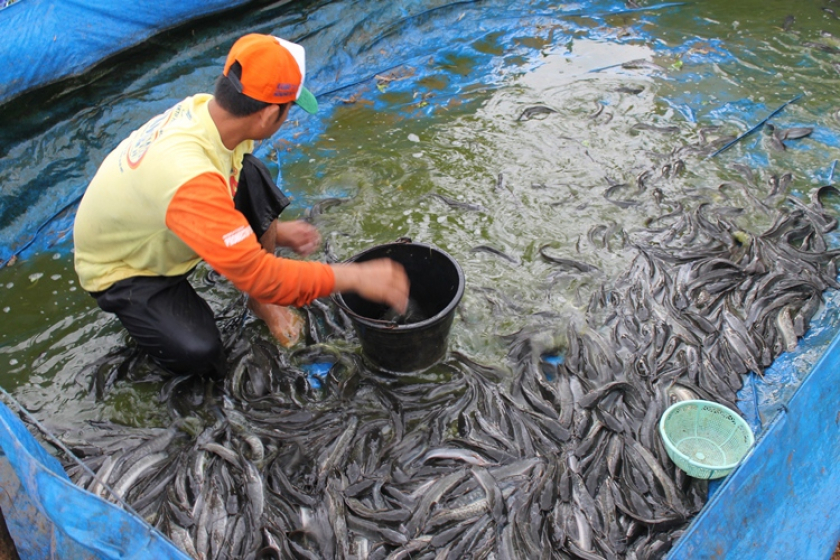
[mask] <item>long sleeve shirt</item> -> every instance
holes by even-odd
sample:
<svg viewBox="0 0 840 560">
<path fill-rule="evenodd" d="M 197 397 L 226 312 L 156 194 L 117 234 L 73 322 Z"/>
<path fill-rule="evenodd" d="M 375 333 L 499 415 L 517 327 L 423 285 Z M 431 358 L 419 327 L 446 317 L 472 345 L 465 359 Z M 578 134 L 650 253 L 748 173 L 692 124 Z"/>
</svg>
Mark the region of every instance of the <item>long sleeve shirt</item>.
<svg viewBox="0 0 840 560">
<path fill-rule="evenodd" d="M 260 301 L 299 306 L 331 293 L 334 287 L 332 268 L 323 263 L 298 261 L 276 257 L 263 249 L 244 216 L 235 209 L 233 200 L 244 154 L 253 150 L 253 142 L 247 140 L 231 151 L 224 146 L 207 107 L 211 95 L 201 94 L 187 98 L 134 132 L 106 157 L 87 189 L 78 209 L 74 226 L 75 266 L 82 287 L 91 292 L 103 291 L 119 280 L 135 276 L 173 276 L 187 273 L 202 259 L 243 291 Z"/>
</svg>

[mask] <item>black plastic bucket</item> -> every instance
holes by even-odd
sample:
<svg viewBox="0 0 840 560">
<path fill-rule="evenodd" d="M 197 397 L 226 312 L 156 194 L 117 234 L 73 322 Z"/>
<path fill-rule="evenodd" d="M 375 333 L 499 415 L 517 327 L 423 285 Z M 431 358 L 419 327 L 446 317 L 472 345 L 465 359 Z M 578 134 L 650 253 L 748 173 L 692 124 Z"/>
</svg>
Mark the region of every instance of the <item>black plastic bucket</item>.
<svg viewBox="0 0 840 560">
<path fill-rule="evenodd" d="M 450 255 L 432 246 L 404 240 L 371 248 L 350 258 L 345 262 L 361 262 L 382 258 L 389 258 L 403 265 L 410 282 L 409 309 L 404 316 L 397 317 L 387 305 L 372 302 L 353 293 L 337 294 L 335 298 L 339 306 L 345 310 L 353 322 L 365 357 L 374 366 L 387 372 L 404 373 L 420 371 L 433 365 L 444 357 L 447 347 L 447 341 L 455 310 L 463 295 L 465 282 L 462 269 Z"/>
</svg>

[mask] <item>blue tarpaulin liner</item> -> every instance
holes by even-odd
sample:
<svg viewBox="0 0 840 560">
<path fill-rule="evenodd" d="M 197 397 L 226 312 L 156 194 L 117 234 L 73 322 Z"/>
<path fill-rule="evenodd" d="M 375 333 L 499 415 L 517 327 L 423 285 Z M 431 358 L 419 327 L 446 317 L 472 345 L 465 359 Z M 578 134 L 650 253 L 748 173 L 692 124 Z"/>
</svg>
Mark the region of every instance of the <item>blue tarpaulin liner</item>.
<svg viewBox="0 0 840 560">
<path fill-rule="evenodd" d="M 828 515 L 839 498 L 836 476 L 821 476 L 820 469 L 837 463 L 835 440 L 820 438 L 830 430 L 836 430 L 837 419 L 813 414 L 817 407 L 837 409 L 840 402 L 831 373 L 837 370 L 838 343 L 836 339 L 809 379 L 787 405 L 773 404 L 774 410 L 763 410 L 759 393 L 769 386 L 753 378 L 745 386 L 741 408 L 757 431 L 767 430 L 743 465 L 715 492 L 708 506 L 672 553 L 671 558 L 761 558 L 769 556 L 759 545 L 767 544 L 770 531 L 776 540 L 773 557 L 822 558 L 836 546 L 838 522 Z M 14 77 L 0 84 L 0 102 L 37 85 L 81 72 L 104 57 L 124 49 L 176 23 L 246 2 L 201 2 L 132 4 L 129 9 L 116 3 L 73 2 L 57 3 L 40 0 L 24 0 L 0 12 L 0 24 L 6 37 L 24 37 L 9 42 L 2 55 L 5 75 Z M 17 418 L 4 407 L 0 410 L 4 431 L 0 443 L 15 468 L 25 490 L 39 508 L 55 524 L 56 542 L 65 547 L 80 547 L 74 536 L 89 544 L 88 535 L 78 530 L 101 520 L 106 553 L 114 550 L 126 540 L 146 547 L 169 546 L 137 518 L 73 486 L 54 459 L 31 437 Z M 325 110 L 338 102 L 339 92 L 390 68 L 368 51 L 357 52 L 341 51 L 319 60 L 314 54 L 309 79 Z M 29 226 L 9 236 L 19 241 L 28 239 L 36 229 L 76 201 L 85 183 L 84 177 L 64 177 L 65 169 L 56 170 L 66 184 L 58 182 L 57 201 L 40 213 L 26 215 Z M 725 120 L 743 119 L 751 124 L 774 107 L 770 101 L 766 104 L 742 99 L 722 99 L 705 109 Z M 405 64 L 430 57 L 432 43 L 440 44 L 442 38 L 431 32 L 391 51 L 391 62 Z M 698 109 L 703 106 L 689 87 L 684 98 L 672 97 L 667 102 L 689 122 L 696 122 Z M 777 388 L 785 385 L 793 374 L 787 371 L 795 354 L 766 374 Z M 374 44 L 410 25 L 408 17 L 377 37 Z M 178 551 L 160 549 L 148 558 L 182 558 Z M 468 18 L 459 24 L 464 37 L 477 32 Z M 774 491 L 780 469 L 785 471 L 785 491 Z M 691 43 L 680 46 L 686 64 L 691 62 Z M 303 140 L 324 132 L 314 121 Z M 713 56 L 725 57 L 725 48 L 715 42 Z M 453 82 L 444 93 L 455 97 L 460 85 Z M 301 33 L 314 35 L 320 22 L 315 21 Z M 62 514 L 61 504 L 74 504 L 69 515 Z M 497 59 L 489 54 L 480 61 L 491 66 Z M 836 138 L 819 138 L 823 143 L 836 146 Z M 324 29 L 335 23 L 324 13 Z M 4 259 L 18 248 L 5 246 Z M 774 403 L 784 402 L 790 395 L 769 399 Z M 325 373 L 316 368 L 309 372 L 315 378 Z M 55 557 L 79 557 L 65 551 Z M 756 167 L 765 166 L 767 161 L 755 161 Z M 809 524 L 809 531 L 801 531 L 802 524 Z M 79 511 L 89 511 L 91 516 L 83 517 Z M 821 524 L 807 521 L 819 517 Z M 397 80 L 391 91 L 402 86 Z M 52 33 L 53 27 L 66 33 Z"/>
<path fill-rule="evenodd" d="M 277 29 L 262 29 L 257 25 L 251 30 L 284 34 L 297 39 L 307 50 L 307 86 L 319 99 L 319 120 L 308 119 L 304 128 L 294 131 L 296 143 L 312 142 L 323 134 L 329 121 L 328 114 L 362 86 L 376 83 L 376 76 L 391 75 L 396 79 L 388 85 L 388 93 L 410 96 L 405 109 L 429 115 L 436 110 L 437 104 L 417 104 L 424 94 L 434 93 L 438 103 L 457 101 L 462 94 L 478 87 L 483 79 L 504 80 L 506 73 L 496 53 L 479 51 L 472 43 L 485 39 L 488 27 L 499 28 L 503 34 L 498 40 L 511 45 L 511 55 L 517 56 L 530 50 L 517 44 L 522 32 L 517 26 L 526 22 L 531 26 L 551 22 L 557 11 L 550 7 L 505 6 L 503 2 L 461 2 L 405 0 L 380 9 L 376 21 L 363 21 L 357 24 L 341 13 L 341 7 L 326 3 Z M 131 128 L 97 131 L 70 122 L 70 127 L 59 126 L 51 133 L 67 140 L 55 153 L 48 150 L 11 184 L 7 183 L 0 195 L 0 264 L 28 252 L 42 251 L 67 234 L 72 226 L 73 214 L 97 163 L 106 155 L 102 145 L 130 132 Z M 220 58 L 208 68 L 204 59 L 194 70 L 195 74 L 210 73 L 203 91 L 209 91 L 230 46 L 242 31 L 237 29 L 203 44 L 189 45 L 196 59 L 208 57 L 211 52 Z M 438 72 L 436 66 L 454 64 L 461 55 L 472 59 L 471 71 L 443 86 L 417 83 L 416 79 L 403 79 L 409 76 L 433 78 Z M 603 2 L 584 7 L 572 5 L 565 17 L 589 16 L 599 18 L 636 11 L 613 3 Z M 39 148 L 24 142 L 6 155 L 24 160 Z M 79 166 L 78 136 L 96 135 L 84 156 L 86 161 Z M 155 106 L 149 116 L 166 109 L 192 91 L 181 91 Z M 664 2 L 646 6 L 646 12 L 679 7 L 680 2 Z M 461 20 L 463 9 L 480 12 L 481 18 Z M 11 11 L 20 7 L 17 3 L 0 12 L 0 26 Z M 284 154 L 287 164 L 300 154 Z M 0 180 L 4 179 L 4 166 L 0 161 Z M 149 108 L 141 103 L 134 110 L 144 111 Z M 42 0 L 22 0 L 21 6 Z M 374 110 L 386 103 L 373 101 Z M 458 31 L 457 41 L 452 39 L 455 27 Z M 269 162 L 269 168 L 277 172 L 275 163 Z M 171 8 L 160 7 L 162 14 Z M 97 106 L 93 111 L 108 111 Z M 267 155 L 258 149 L 257 156 Z"/>
<path fill-rule="evenodd" d="M 136 45 L 156 34 L 190 20 L 249 3 L 252 0 L 182 0 L 175 2 L 140 2 L 81 0 L 68 1 L 46 0 L 21 0 L 0 11 L 0 34 L 3 38 L 3 47 L 0 51 L 0 68 L 3 78 L 0 82 L 0 104 L 34 88 L 82 73 L 103 59 Z"/>
<path fill-rule="evenodd" d="M 151 526 L 135 516 L 74 485 L 64 471 L 60 463 L 43 448 L 27 430 L 25 424 L 7 407 L 0 402 L 0 445 L 25 492 L 25 496 L 51 524 L 45 534 L 39 534 L 33 526 L 25 539 L 17 538 L 17 542 L 28 543 L 19 552 L 23 560 L 42 560 L 48 558 L 89 560 L 187 560 L 188 558 Z M 3 479 L 4 487 L 9 488 L 8 480 Z"/>
<path fill-rule="evenodd" d="M 837 502 L 840 497 L 840 471 L 836 467 L 840 458 L 840 450 L 834 436 L 840 423 L 840 386 L 837 375 L 840 370 L 840 338 L 835 338 L 815 368 L 790 399 L 774 417 L 742 465 L 724 481 L 669 555 L 671 559 L 718 559 L 763 560 L 769 558 L 828 559 L 837 546 Z M 793 356 L 788 356 L 767 373 L 771 376 L 784 375 L 781 371 L 790 366 Z"/>
</svg>

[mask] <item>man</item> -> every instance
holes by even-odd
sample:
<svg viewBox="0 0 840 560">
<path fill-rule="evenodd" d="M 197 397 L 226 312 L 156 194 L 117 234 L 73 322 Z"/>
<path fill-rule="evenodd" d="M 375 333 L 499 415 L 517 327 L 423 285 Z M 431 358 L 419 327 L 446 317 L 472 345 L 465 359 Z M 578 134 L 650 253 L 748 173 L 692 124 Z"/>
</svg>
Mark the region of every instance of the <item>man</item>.
<svg viewBox="0 0 840 560">
<path fill-rule="evenodd" d="M 272 334 L 284 345 L 295 344 L 301 327 L 300 315 L 284 306 L 301 306 L 332 293 L 351 291 L 404 312 L 408 301 L 408 280 L 402 266 L 388 259 L 348 264 L 328 264 L 285 259 L 274 256 L 275 246 L 285 246 L 304 256 L 314 251 L 321 241 L 316 229 L 304 221 L 280 222 L 276 219 L 288 202 L 258 159 L 251 155 L 255 141 L 272 137 L 287 118 L 293 103 L 310 113 L 318 111 L 316 99 L 304 86 L 305 52 L 302 46 L 272 36 L 253 34 L 240 38 L 231 49 L 213 95 L 201 94 L 189 97 L 135 131 L 106 157 L 81 200 L 74 225 L 75 267 L 82 287 L 92 295 L 103 310 L 115 313 L 129 333 L 152 358 L 170 372 L 221 376 L 224 371 L 224 356 L 220 334 L 209 306 L 192 288 L 186 278 L 202 259 L 249 296 L 249 308 L 267 324 Z"/>
</svg>

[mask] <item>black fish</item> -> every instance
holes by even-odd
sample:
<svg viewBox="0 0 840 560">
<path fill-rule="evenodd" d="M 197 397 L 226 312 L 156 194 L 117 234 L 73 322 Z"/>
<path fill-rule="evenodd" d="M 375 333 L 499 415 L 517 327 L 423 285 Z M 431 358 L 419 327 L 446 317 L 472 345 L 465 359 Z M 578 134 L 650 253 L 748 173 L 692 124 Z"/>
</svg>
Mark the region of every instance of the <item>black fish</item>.
<svg viewBox="0 0 840 560">
<path fill-rule="evenodd" d="M 660 127 L 644 123 L 638 123 L 631 127 L 631 131 L 648 130 L 663 133 L 672 133 L 680 131 L 679 127 L 673 125 L 669 126 Z"/>
<path fill-rule="evenodd" d="M 603 112 L 604 108 L 604 104 L 598 101 L 594 101 L 596 107 L 592 114 L 587 115 L 587 118 L 591 120 L 596 118 Z"/>
<path fill-rule="evenodd" d="M 562 342 L 553 340 L 554 327 L 528 325 L 501 340 L 509 345 L 505 365 L 482 365 L 455 350 L 431 372 L 395 379 L 369 369 L 358 353 L 347 316 L 317 299 L 309 308 L 323 338 L 342 343 L 313 345 L 287 352 L 243 334 L 237 312 L 232 328 L 222 328 L 230 369 L 222 396 L 187 377 L 170 380 L 159 393 L 176 419 L 171 428 L 138 430 L 97 422 L 86 422 L 81 436 L 62 437 L 90 469 L 71 464 L 65 467 L 74 482 L 99 495 L 110 485 L 142 516 L 171 537 L 190 557 L 223 558 L 456 557 L 547 558 L 551 555 L 584 558 L 662 557 L 706 501 L 708 485 L 676 469 L 667 456 L 656 425 L 669 403 L 688 398 L 714 400 L 734 409 L 743 380 L 738 372 L 762 369 L 798 342 L 821 303 L 824 290 L 836 286 L 838 250 L 828 249 L 824 234 L 838 225 L 830 209 L 840 192 L 830 184 L 810 191 L 810 201 L 791 196 L 764 232 L 745 231 L 731 221 L 740 209 L 704 201 L 690 210 L 691 194 L 685 190 L 678 210 L 632 232 L 632 248 L 637 254 L 622 277 L 594 288 L 588 302 L 577 306 L 583 317 L 563 317 Z M 792 174 L 779 171 L 763 185 L 755 169 L 736 167 L 745 178 L 726 187 L 783 197 L 791 186 Z M 521 302 L 494 289 L 473 288 L 506 313 L 531 313 Z M 539 254 L 567 274 L 597 271 L 593 265 L 553 255 L 546 243 Z M 321 390 L 312 390 L 303 366 L 327 363 L 330 372 Z M 592 245 L 605 248 L 619 225 L 594 226 L 587 235 Z M 633 186 L 610 182 L 612 196 L 624 188 L 644 190 L 651 174 L 641 173 Z M 592 277 L 576 283 L 592 288 Z"/>
<path fill-rule="evenodd" d="M 826 197 L 830 195 L 834 195 L 836 197 L 840 197 L 840 190 L 833 186 L 829 185 L 825 185 L 813 190 L 810 196 L 812 203 L 817 204 L 822 207 L 823 203 L 823 197 Z"/>
<path fill-rule="evenodd" d="M 781 27 L 783 31 L 789 31 L 793 25 L 795 21 L 795 16 L 791 14 L 791 15 L 786 16 L 784 19 Z"/>
<path fill-rule="evenodd" d="M 557 112 L 556 110 L 546 106 L 542 105 L 537 105 L 525 109 L 516 120 L 517 122 L 530 120 L 532 118 L 536 115 L 544 115 Z"/>
<path fill-rule="evenodd" d="M 630 188 L 630 184 L 625 183 L 615 184 L 609 187 L 604 193 L 604 198 L 616 205 L 623 208 L 640 204 L 640 202 L 636 200 L 626 199 L 618 199 L 614 197 L 614 194 L 620 190 Z"/>
<path fill-rule="evenodd" d="M 429 318 L 429 316 L 414 298 L 409 297 L 407 307 L 405 312 L 401 314 L 390 307 L 382 316 L 380 320 L 391 322 L 398 325 L 418 323 Z"/>
<path fill-rule="evenodd" d="M 811 41 L 807 41 L 802 43 L 803 47 L 804 46 L 815 48 L 820 50 L 826 52 L 833 54 L 837 54 L 840 53 L 840 49 L 838 49 L 832 46 L 817 42 Z"/>
<path fill-rule="evenodd" d="M 575 270 L 581 272 L 591 272 L 595 271 L 600 272 L 599 268 L 584 262 L 568 259 L 547 254 L 545 250 L 550 246 L 547 244 L 542 246 L 539 250 L 540 255 L 546 260 L 553 263 L 561 265 L 564 269 Z"/>
<path fill-rule="evenodd" d="M 332 197 L 323 199 L 316 203 L 306 211 L 306 219 L 310 222 L 325 212 L 328 208 L 342 204 L 346 199 Z"/>
<path fill-rule="evenodd" d="M 779 177 L 778 175 L 772 175 L 768 180 L 771 189 L 766 199 L 772 199 L 780 195 L 786 195 L 793 178 L 792 173 L 788 172 Z"/>
<path fill-rule="evenodd" d="M 771 134 L 769 138 L 770 146 L 780 151 L 786 150 L 786 146 L 783 140 L 804 138 L 813 132 L 813 127 L 794 127 L 786 129 L 781 129 L 769 123 L 764 126 Z"/>
<path fill-rule="evenodd" d="M 469 203 L 456 200 L 437 193 L 429 193 L 428 196 L 436 198 L 451 207 L 474 211 L 487 212 L 486 208 L 478 204 Z"/>
<path fill-rule="evenodd" d="M 500 250 L 488 245 L 478 245 L 469 250 L 472 252 L 485 252 L 493 254 L 501 257 L 515 264 L 520 264 L 520 260 L 507 254 Z"/>
<path fill-rule="evenodd" d="M 630 86 L 622 86 L 615 89 L 616 92 L 622 93 L 626 93 L 636 95 L 644 91 L 644 87 Z"/>
<path fill-rule="evenodd" d="M 805 137 L 809 135 L 813 132 L 813 127 L 794 127 L 792 128 L 780 130 L 780 134 L 783 139 L 797 139 Z"/>
<path fill-rule="evenodd" d="M 660 71 L 665 71 L 665 68 L 659 65 L 644 59 L 638 59 L 622 63 L 621 67 L 625 69 L 650 69 Z"/>
</svg>

